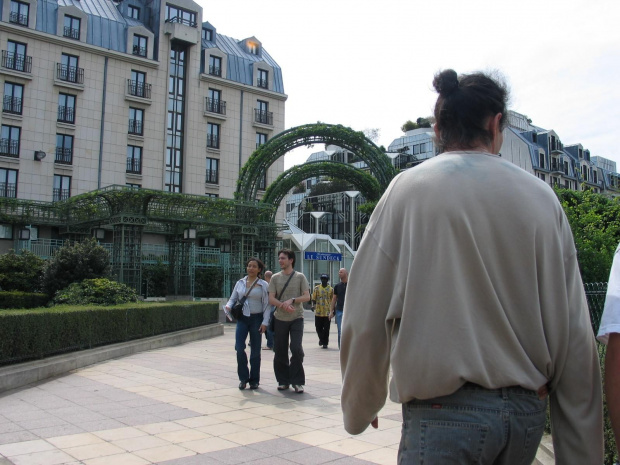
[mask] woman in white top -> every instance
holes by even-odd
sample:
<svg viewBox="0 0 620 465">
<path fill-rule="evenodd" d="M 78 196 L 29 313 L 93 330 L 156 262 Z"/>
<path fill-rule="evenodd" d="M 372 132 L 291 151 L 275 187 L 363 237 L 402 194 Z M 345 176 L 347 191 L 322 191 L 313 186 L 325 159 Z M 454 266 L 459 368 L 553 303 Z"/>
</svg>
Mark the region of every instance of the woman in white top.
<svg viewBox="0 0 620 465">
<path fill-rule="evenodd" d="M 269 321 L 270 314 L 269 310 L 268 285 L 266 281 L 262 280 L 259 276 L 264 270 L 264 263 L 259 258 L 250 258 L 246 263 L 246 276 L 237 282 L 229 300 L 226 305 L 226 310 L 228 314 L 234 304 L 248 294 L 243 306 L 243 315 L 237 320 L 235 349 L 237 353 L 237 370 L 239 378 L 239 389 L 244 390 L 249 382 L 250 389 L 257 389 L 260 381 L 261 347 L 261 334 L 265 332 Z M 245 350 L 248 333 L 250 337 L 250 369 L 248 369 L 248 359 Z"/>
</svg>

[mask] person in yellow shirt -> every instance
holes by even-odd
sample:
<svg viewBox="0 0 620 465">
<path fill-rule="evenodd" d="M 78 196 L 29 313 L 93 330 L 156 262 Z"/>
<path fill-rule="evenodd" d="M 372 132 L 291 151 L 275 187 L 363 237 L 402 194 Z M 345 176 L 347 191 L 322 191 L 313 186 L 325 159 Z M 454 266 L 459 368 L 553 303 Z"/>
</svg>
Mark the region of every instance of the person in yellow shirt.
<svg viewBox="0 0 620 465">
<path fill-rule="evenodd" d="M 315 312 L 315 325 L 317 334 L 319 338 L 319 344 L 323 349 L 327 349 L 329 341 L 330 321 L 329 315 L 330 313 L 330 307 L 333 296 L 333 289 L 328 283 L 329 279 L 329 275 L 325 274 L 321 274 L 321 284 L 316 286 L 313 291 L 311 298 L 313 305 L 312 307 Z"/>
</svg>

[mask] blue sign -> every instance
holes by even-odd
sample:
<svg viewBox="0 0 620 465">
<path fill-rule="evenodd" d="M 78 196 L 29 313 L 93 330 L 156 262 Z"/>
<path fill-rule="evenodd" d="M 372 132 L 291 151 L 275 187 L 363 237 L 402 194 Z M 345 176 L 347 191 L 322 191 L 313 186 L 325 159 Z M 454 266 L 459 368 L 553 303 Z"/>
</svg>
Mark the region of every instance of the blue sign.
<svg viewBox="0 0 620 465">
<path fill-rule="evenodd" d="M 304 259 L 309 260 L 316 260 L 337 261 L 342 261 L 342 254 L 336 253 L 331 253 L 315 252 L 305 251 L 304 255 Z"/>
</svg>

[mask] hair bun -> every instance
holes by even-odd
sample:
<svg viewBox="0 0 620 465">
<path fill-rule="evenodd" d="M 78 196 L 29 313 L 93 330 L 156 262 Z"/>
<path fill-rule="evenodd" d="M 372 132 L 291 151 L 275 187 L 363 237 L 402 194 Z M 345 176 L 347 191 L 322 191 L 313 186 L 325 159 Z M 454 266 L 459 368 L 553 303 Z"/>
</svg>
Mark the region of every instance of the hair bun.
<svg viewBox="0 0 620 465">
<path fill-rule="evenodd" d="M 441 96 L 445 97 L 449 95 L 456 90 L 457 90 L 459 85 L 457 73 L 453 69 L 448 69 L 443 71 L 435 76 L 433 81 L 433 85 L 436 90 Z"/>
</svg>

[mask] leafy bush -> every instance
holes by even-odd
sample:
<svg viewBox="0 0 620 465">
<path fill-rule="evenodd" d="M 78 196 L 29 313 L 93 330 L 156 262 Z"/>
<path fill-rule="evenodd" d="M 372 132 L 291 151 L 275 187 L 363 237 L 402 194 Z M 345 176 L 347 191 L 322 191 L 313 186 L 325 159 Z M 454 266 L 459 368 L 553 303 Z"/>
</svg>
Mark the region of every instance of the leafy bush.
<svg viewBox="0 0 620 465">
<path fill-rule="evenodd" d="M 0 309 L 10 309 L 33 308 L 45 306 L 49 300 L 48 295 L 41 293 L 36 293 L 16 291 L 0 291 Z"/>
<path fill-rule="evenodd" d="M 107 251 L 101 246 L 97 242 L 93 237 L 82 242 L 71 245 L 65 245 L 59 249 L 57 253 L 50 261 L 45 269 L 43 277 L 43 290 L 52 298 L 58 290 L 64 289 L 71 284 L 75 282 L 79 282 L 85 279 L 90 279 L 108 277 L 110 272 L 109 255 Z"/>
<path fill-rule="evenodd" d="M 0 256 L 0 289 L 7 291 L 35 292 L 41 289 L 41 282 L 45 261 L 33 253 L 27 250 L 23 250 L 17 253 L 12 249 L 7 253 Z"/>
<path fill-rule="evenodd" d="M 142 269 L 143 293 L 145 297 L 164 297 L 167 293 L 169 270 L 169 266 L 164 263 L 160 258 L 157 258 L 157 263 L 154 264 L 144 265 Z"/>
<path fill-rule="evenodd" d="M 218 297 L 222 297 L 223 291 L 224 274 L 222 268 L 213 267 L 208 268 L 196 269 L 195 276 L 195 282 L 194 295 L 197 297 L 211 298 Z"/>
<path fill-rule="evenodd" d="M 104 278 L 98 278 L 96 279 L 88 279 L 70 284 L 67 288 L 59 291 L 54 299 L 54 303 L 57 305 L 65 304 L 70 305 L 115 305 L 137 301 L 138 297 L 135 291 L 124 284 L 120 283 Z"/>
</svg>

